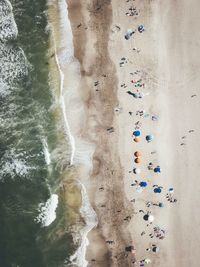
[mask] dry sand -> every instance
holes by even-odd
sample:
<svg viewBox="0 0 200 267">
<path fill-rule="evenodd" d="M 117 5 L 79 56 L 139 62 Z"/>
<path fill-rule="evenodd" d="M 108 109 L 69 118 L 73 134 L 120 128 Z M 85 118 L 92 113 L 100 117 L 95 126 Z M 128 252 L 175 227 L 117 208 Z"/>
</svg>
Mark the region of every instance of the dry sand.
<svg viewBox="0 0 200 267">
<path fill-rule="evenodd" d="M 98 216 L 98 227 L 90 232 L 89 236 L 90 244 L 87 251 L 87 258 L 90 266 L 117 266 L 122 267 L 133 266 L 131 254 L 126 258 L 125 248 L 133 241 L 136 248 L 136 261 L 149 257 L 153 262 L 147 266 L 176 267 L 195 267 L 199 266 L 198 260 L 199 246 L 200 217 L 198 213 L 200 185 L 198 180 L 200 163 L 198 155 L 200 142 L 198 113 L 200 108 L 199 101 L 199 93 L 200 79 L 198 75 L 200 67 L 199 57 L 200 43 L 200 35 L 198 27 L 200 20 L 198 12 L 199 2 L 195 0 L 170 1 L 124 1 L 114 0 L 94 1 L 68 0 L 70 18 L 72 25 L 75 49 L 75 55 L 81 64 L 81 78 L 79 89 L 87 111 L 87 119 L 81 136 L 96 145 L 93 161 L 93 173 L 87 188 L 90 196 L 90 200 Z M 150 94 L 141 99 L 135 99 L 125 92 L 132 89 L 130 73 L 140 69 L 143 74 L 145 85 L 144 92 Z M 141 175 L 137 176 L 129 172 L 134 167 L 134 153 L 137 149 L 142 152 Z M 150 239 L 149 235 L 156 224 L 162 227 L 168 232 L 164 240 Z M 133 142 L 132 134 L 134 123 L 139 120 L 142 124 L 141 129 L 142 133 L 141 142 L 137 144 Z M 130 185 L 135 179 L 148 181 L 150 186 L 141 193 L 137 193 L 135 188 Z M 134 29 L 141 24 L 145 24 L 145 32 L 136 34 L 129 40 L 124 39 L 125 32 L 130 28 Z M 155 217 L 153 224 L 147 227 L 139 212 L 140 208 L 145 211 L 150 210 Z M 149 118 L 135 117 L 136 110 L 144 110 L 148 113 L 157 115 L 159 119 L 156 123 Z M 175 191 L 174 195 L 178 199 L 178 203 L 168 203 L 165 196 L 169 187 L 173 187 Z M 146 169 L 149 162 L 159 164 L 162 170 L 161 174 L 156 175 Z M 132 4 L 140 10 L 139 17 L 129 17 L 124 14 Z M 145 204 L 148 201 L 161 201 L 166 205 L 163 209 L 155 207 L 148 209 Z M 163 193 L 158 196 L 153 193 L 152 184 L 158 184 L 164 187 Z M 152 243 L 157 244 L 160 248 L 159 253 L 155 254 L 145 251 Z M 154 134 L 155 140 L 148 144 L 145 139 L 145 135 L 150 133 Z M 128 58 L 129 62 L 123 67 L 118 66 L 122 57 Z M 127 89 L 119 86 L 124 83 L 128 84 Z M 107 132 L 109 127 L 114 127 L 114 132 Z M 108 245 L 107 240 L 113 240 L 114 244 Z M 140 52 L 133 51 L 134 47 L 139 48 Z M 131 220 L 124 220 L 127 216 L 131 216 Z M 192 129 L 196 130 L 192 134 L 188 131 Z M 131 203 L 130 199 L 136 199 L 135 203 Z M 145 235 L 141 236 L 141 231 L 145 231 Z M 94 86 L 95 81 L 99 81 L 98 85 Z M 119 106 L 120 112 L 115 110 Z M 119 31 L 115 25 L 120 26 Z M 194 93 L 198 96 L 191 97 Z M 134 115 L 129 115 L 130 110 Z M 139 266 L 138 261 L 134 266 Z M 150 153 L 156 151 L 155 155 Z"/>
</svg>

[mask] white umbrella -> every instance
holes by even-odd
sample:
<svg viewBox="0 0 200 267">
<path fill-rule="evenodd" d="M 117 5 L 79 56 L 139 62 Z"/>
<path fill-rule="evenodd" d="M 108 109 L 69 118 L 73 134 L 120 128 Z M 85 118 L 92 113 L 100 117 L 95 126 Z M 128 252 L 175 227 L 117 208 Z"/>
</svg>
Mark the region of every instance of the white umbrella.
<svg viewBox="0 0 200 267">
<path fill-rule="evenodd" d="M 174 193 L 174 189 L 173 188 L 169 188 L 169 191 L 171 194 Z"/>
<path fill-rule="evenodd" d="M 154 220 L 154 216 L 153 215 L 149 215 L 148 220 L 149 222 L 153 222 Z"/>
<path fill-rule="evenodd" d="M 143 188 L 139 186 L 139 187 L 136 188 L 136 190 L 139 194 L 140 193 L 143 191 Z"/>
<path fill-rule="evenodd" d="M 143 261 L 147 264 L 151 263 L 151 260 L 148 258 Z"/>
<path fill-rule="evenodd" d="M 141 173 L 141 169 L 139 168 L 134 168 L 134 170 L 133 170 L 135 174 L 140 174 Z"/>
</svg>

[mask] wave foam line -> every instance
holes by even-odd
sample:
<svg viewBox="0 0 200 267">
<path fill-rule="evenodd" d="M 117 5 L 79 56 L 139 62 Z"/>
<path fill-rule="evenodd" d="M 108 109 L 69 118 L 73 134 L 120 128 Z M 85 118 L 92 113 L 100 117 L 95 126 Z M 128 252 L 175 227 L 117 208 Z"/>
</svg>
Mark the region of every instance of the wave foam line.
<svg viewBox="0 0 200 267">
<path fill-rule="evenodd" d="M 45 158 L 45 161 L 47 165 L 50 165 L 51 163 L 51 159 L 48 147 L 48 144 L 46 138 L 43 138 L 42 141 L 43 146 L 43 150 Z"/>
<path fill-rule="evenodd" d="M 87 237 L 89 232 L 95 227 L 96 227 L 98 223 L 95 211 L 93 209 L 89 201 L 88 195 L 87 194 L 86 189 L 83 184 L 79 182 L 80 186 L 81 186 L 82 202 L 82 206 L 80 210 L 82 216 L 85 220 L 86 225 L 85 227 L 81 229 L 80 233 L 81 237 L 81 243 L 74 255 L 73 254 L 70 258 L 70 261 L 80 267 L 86 267 L 88 266 L 88 262 L 85 258 L 87 247 L 89 245 L 89 241 Z"/>
<path fill-rule="evenodd" d="M 41 223 L 43 227 L 47 227 L 53 223 L 55 221 L 56 217 L 56 210 L 58 206 L 58 195 L 56 194 L 52 194 L 48 200 L 47 199 L 46 203 L 40 203 L 38 209 L 38 210 L 40 213 L 35 219 L 36 222 Z"/>
<path fill-rule="evenodd" d="M 77 150 L 74 136 L 72 135 L 69 124 L 67 118 L 67 112 L 63 94 L 64 88 L 64 80 L 65 76 L 62 70 L 62 66 L 69 63 L 73 60 L 74 56 L 73 41 L 73 36 L 71 26 L 68 15 L 68 8 L 67 4 L 65 0 L 58 1 L 60 17 L 60 28 L 62 39 L 61 47 L 59 45 L 59 54 L 58 56 L 56 42 L 54 33 L 52 28 L 52 33 L 54 45 L 56 63 L 59 71 L 60 77 L 60 101 L 62 108 L 63 115 L 65 124 L 66 133 L 68 134 L 71 147 L 71 166 L 74 162 L 75 152 L 77 153 L 76 149 Z M 86 189 L 83 184 L 79 181 L 76 182 L 81 186 L 82 205 L 80 211 L 81 215 L 85 222 L 85 226 L 80 230 L 80 245 L 75 254 L 70 257 L 71 262 L 79 267 L 87 267 L 88 263 L 85 258 L 87 246 L 89 245 L 89 241 L 87 237 L 89 232 L 95 227 L 96 227 L 98 222 L 96 214 L 90 203 L 87 193 Z"/>
<path fill-rule="evenodd" d="M 67 118 L 66 112 L 66 108 L 63 95 L 64 83 L 64 74 L 62 71 L 60 66 L 58 57 L 57 52 L 56 42 L 54 36 L 53 29 L 52 32 L 54 43 L 54 47 L 56 63 L 59 71 L 60 77 L 60 101 L 62 109 L 63 116 L 65 124 L 65 129 L 70 141 L 71 149 L 70 165 L 73 165 L 74 161 L 75 149 L 76 151 L 75 144 L 75 140 L 71 132 Z"/>
</svg>

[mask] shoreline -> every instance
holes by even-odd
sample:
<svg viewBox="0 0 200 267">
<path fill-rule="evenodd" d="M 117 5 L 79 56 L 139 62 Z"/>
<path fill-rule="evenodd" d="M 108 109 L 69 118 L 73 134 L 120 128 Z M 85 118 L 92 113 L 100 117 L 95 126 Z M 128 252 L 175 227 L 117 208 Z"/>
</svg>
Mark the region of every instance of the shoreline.
<svg viewBox="0 0 200 267">
<path fill-rule="evenodd" d="M 96 212 L 99 220 L 98 229 L 92 229 L 88 236 L 90 243 L 87 250 L 87 259 L 92 266 L 116 266 L 130 263 L 132 257 L 124 258 L 126 244 L 132 242 L 126 229 L 127 222 L 123 220 L 130 214 L 131 210 L 124 194 L 123 189 L 123 182 L 120 162 L 117 154 L 118 132 L 117 126 L 115 120 L 115 109 L 118 105 L 117 94 L 117 80 L 115 67 L 110 59 L 108 48 L 108 41 L 110 37 L 110 31 L 112 23 L 112 12 L 111 5 L 106 2 L 100 6 L 89 4 L 88 6 L 83 4 L 80 10 L 80 1 L 73 2 L 69 1 L 69 16 L 72 26 L 76 54 L 74 55 L 81 63 L 81 75 L 82 73 L 81 85 L 86 86 L 85 103 L 88 108 L 88 123 L 84 132 L 85 136 L 97 144 L 93 159 L 93 173 L 91 179 L 90 184 L 87 188 L 89 192 L 90 201 Z M 112 246 L 112 255 L 111 248 L 106 241 L 115 239 L 116 246 Z M 106 131 L 110 126 L 115 129 L 113 133 Z M 99 188 L 103 188 L 105 186 L 107 189 L 101 192 Z M 102 205 L 106 200 L 107 203 L 104 209 Z M 86 41 L 85 46 L 81 44 Z M 96 80 L 98 85 L 94 86 Z M 112 198 L 110 198 L 109 194 L 112 194 Z M 87 51 L 83 48 L 87 47 Z"/>
<path fill-rule="evenodd" d="M 87 234 L 90 229 L 96 226 L 96 215 L 89 202 L 86 190 L 85 189 L 91 168 L 91 160 L 94 148 L 93 144 L 86 141 L 81 137 L 82 126 L 79 122 L 84 121 L 85 115 L 85 109 L 79 95 L 78 89 L 80 78 L 79 63 L 74 56 L 74 49 L 72 43 L 72 35 L 70 41 L 70 37 L 71 26 L 68 17 L 67 5 L 64 0 L 57 5 L 57 3 L 49 3 L 49 20 L 51 31 L 51 51 L 53 48 L 53 53 L 51 68 L 51 81 L 54 99 L 55 112 L 60 116 L 58 123 L 62 123 L 63 146 L 62 151 L 68 156 L 64 158 L 64 162 L 61 185 L 63 189 L 66 209 L 67 223 L 69 230 L 73 236 L 74 241 L 74 245 L 78 247 L 74 254 L 70 257 L 71 265 L 87 266 L 87 262 L 85 259 L 85 251 L 88 243 Z M 55 70 L 60 73 L 60 78 L 56 81 L 58 74 L 54 77 L 53 72 Z"/>
</svg>

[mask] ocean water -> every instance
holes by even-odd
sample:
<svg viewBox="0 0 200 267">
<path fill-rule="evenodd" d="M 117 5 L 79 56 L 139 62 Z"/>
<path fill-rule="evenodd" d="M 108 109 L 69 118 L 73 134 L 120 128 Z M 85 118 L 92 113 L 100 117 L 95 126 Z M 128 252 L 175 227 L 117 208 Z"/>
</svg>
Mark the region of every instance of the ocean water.
<svg viewBox="0 0 200 267">
<path fill-rule="evenodd" d="M 63 166 L 70 163 L 68 159 L 63 163 L 63 156 L 57 157 L 61 154 L 58 145 L 58 128 L 56 124 L 56 118 L 52 108 L 53 98 L 49 83 L 49 70 L 48 66 L 49 56 L 48 50 L 49 44 L 49 34 L 47 30 L 47 4 L 45 0 L 9 0 L 0 0 L 0 198 L 0 267 L 51 267 L 68 266 L 70 256 L 75 251 L 71 233 L 68 229 L 68 223 L 64 215 L 67 213 L 61 181 Z"/>
</svg>

